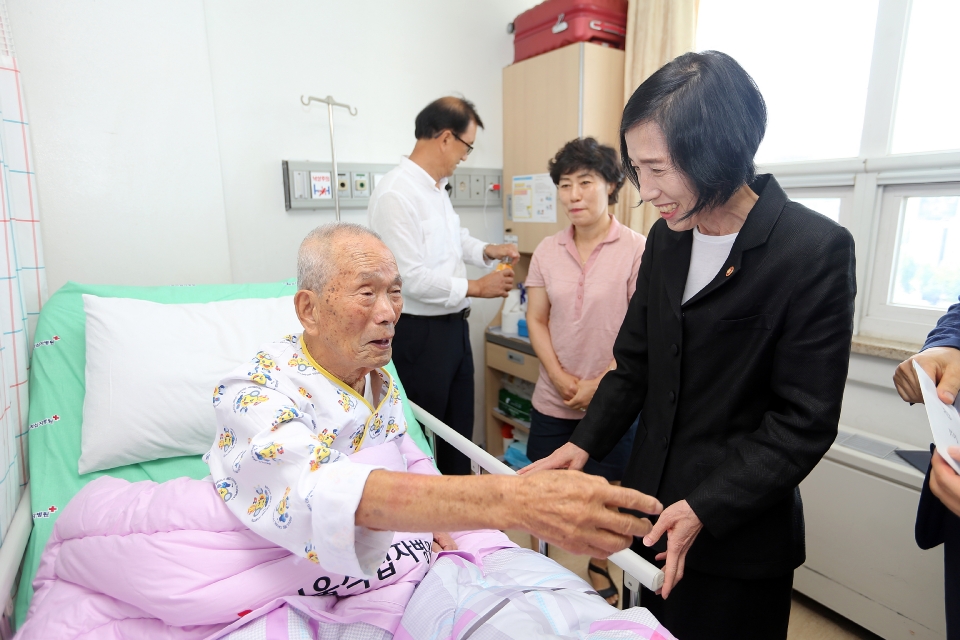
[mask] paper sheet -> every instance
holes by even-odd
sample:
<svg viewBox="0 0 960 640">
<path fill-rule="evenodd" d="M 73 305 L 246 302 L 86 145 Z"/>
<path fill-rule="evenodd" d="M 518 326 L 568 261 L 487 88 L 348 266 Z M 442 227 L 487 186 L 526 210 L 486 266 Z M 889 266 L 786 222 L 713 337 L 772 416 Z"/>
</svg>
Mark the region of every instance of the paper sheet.
<svg viewBox="0 0 960 640">
<path fill-rule="evenodd" d="M 918 363 L 914 360 L 913 365 L 918 377 L 929 422 L 932 430 L 937 451 L 946 462 L 960 475 L 960 464 L 948 455 L 949 446 L 960 446 L 960 395 L 952 406 L 941 401 L 937 393 L 936 385 Z"/>
<path fill-rule="evenodd" d="M 557 202 L 556 188 L 548 173 L 513 177 L 512 192 L 512 220 L 517 221 L 551 223 L 555 223 L 557 219 L 556 200 Z"/>
</svg>

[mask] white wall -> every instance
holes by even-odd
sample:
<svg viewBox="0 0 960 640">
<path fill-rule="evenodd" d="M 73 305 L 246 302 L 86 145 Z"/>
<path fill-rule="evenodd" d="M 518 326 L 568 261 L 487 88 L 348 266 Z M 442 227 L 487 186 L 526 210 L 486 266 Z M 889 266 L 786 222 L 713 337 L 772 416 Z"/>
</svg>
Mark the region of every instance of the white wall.
<svg viewBox="0 0 960 640">
<path fill-rule="evenodd" d="M 932 437 L 924 406 L 920 404 L 912 406 L 900 398 L 891 379 L 899 361 L 852 353 L 841 413 L 841 426 L 849 426 L 920 449 L 928 449 Z"/>
<path fill-rule="evenodd" d="M 501 69 L 512 61 L 512 39 L 504 27 L 516 14 L 535 4 L 535 0 L 492 0 L 480 4 L 464 0 L 373 1 L 307 1 L 278 3 L 178 0 L 161 3 L 81 0 L 65 4 L 51 0 L 7 0 L 33 133 L 43 236 L 51 291 L 70 279 L 88 282 L 143 284 L 277 280 L 293 275 L 295 246 L 310 228 L 332 219 L 332 213 L 288 212 L 283 209 L 281 159 L 329 160 L 326 108 L 300 106 L 300 94 L 329 95 L 358 107 L 357 118 L 337 113 L 338 161 L 392 163 L 413 148 L 413 118 L 424 105 L 442 95 L 459 93 L 474 101 L 487 127 L 467 165 L 494 168 L 502 165 Z M 347 212 L 345 219 L 364 221 L 364 212 Z M 500 225 L 494 210 L 491 225 Z"/>
<path fill-rule="evenodd" d="M 230 270 L 213 98 L 202 4 L 193 0 L 135 3 L 113 0 L 60 3 L 52 0 L 11 0 L 8 7 L 32 134 L 41 225 L 49 288 L 52 293 L 67 280 L 117 284 L 157 284 L 230 281 Z"/>
<path fill-rule="evenodd" d="M 428 103 L 441 95 L 461 94 L 474 102 L 486 126 L 467 166 L 502 167 L 501 69 L 512 61 L 512 37 L 506 33 L 506 24 L 536 0 L 494 0 L 482 3 L 460 0 L 315 2 L 308 1 L 277 3 L 264 11 L 262 3 L 206 0 L 205 7 L 233 275 L 235 281 L 275 280 L 293 274 L 294 256 L 289 246 L 317 224 L 333 219 L 333 213 L 284 212 L 280 160 L 330 160 L 326 106 L 302 107 L 300 95 L 332 96 L 359 109 L 356 118 L 335 110 L 338 162 L 394 163 L 413 149 L 414 117 Z M 365 222 L 365 211 L 345 212 L 345 220 Z M 502 227 L 498 216 L 490 224 Z"/>
<path fill-rule="evenodd" d="M 161 284 L 272 281 L 294 276 L 296 246 L 309 229 L 333 219 L 333 213 L 284 211 L 280 160 L 330 160 L 325 108 L 301 106 L 301 94 L 329 95 L 358 107 L 358 117 L 336 112 L 338 161 L 394 163 L 413 148 L 414 115 L 434 98 L 456 93 L 473 100 L 486 126 L 466 166 L 502 167 L 501 69 L 512 61 L 512 37 L 505 32 L 507 23 L 538 0 L 420 0 L 402 3 L 384 0 L 258 2 L 217 0 L 173 0 L 161 3 L 133 3 L 116 0 L 7 0 L 31 123 L 49 290 L 54 291 L 68 280 L 113 284 Z M 496 243 L 502 240 L 501 210 L 493 204 L 485 212 L 479 208 L 459 209 L 463 223 L 476 237 Z M 483 370 L 483 329 L 499 308 L 499 301 L 475 300 L 470 333 L 479 372 Z M 478 434 L 482 433 L 483 373 L 476 376 Z M 366 223 L 366 211 L 346 210 L 344 220 Z"/>
</svg>

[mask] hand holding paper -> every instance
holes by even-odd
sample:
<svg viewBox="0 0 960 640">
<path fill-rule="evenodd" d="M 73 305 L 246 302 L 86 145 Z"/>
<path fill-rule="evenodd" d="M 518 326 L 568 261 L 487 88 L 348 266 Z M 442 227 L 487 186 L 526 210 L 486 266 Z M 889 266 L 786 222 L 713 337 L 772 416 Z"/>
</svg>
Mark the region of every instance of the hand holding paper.
<svg viewBox="0 0 960 640">
<path fill-rule="evenodd" d="M 960 397 L 951 405 L 943 402 L 938 395 L 936 384 L 915 360 L 913 365 L 918 379 L 937 451 L 944 460 L 952 467 L 954 471 L 960 474 L 960 464 L 947 453 L 950 446 L 960 446 L 960 410 L 958 406 L 960 402 Z"/>
</svg>

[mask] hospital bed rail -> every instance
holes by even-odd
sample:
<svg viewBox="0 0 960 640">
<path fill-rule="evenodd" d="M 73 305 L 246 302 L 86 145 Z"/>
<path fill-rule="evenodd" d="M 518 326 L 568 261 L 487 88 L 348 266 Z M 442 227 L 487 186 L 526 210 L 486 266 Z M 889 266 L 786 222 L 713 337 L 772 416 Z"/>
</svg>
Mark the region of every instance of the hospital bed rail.
<svg viewBox="0 0 960 640">
<path fill-rule="evenodd" d="M 31 507 L 30 485 L 28 483 L 23 492 L 12 520 L 9 525 L 0 545 L 0 594 L 4 600 L 10 596 L 24 555 L 33 525 Z"/>
<path fill-rule="evenodd" d="M 432 445 L 436 444 L 432 436 L 438 436 L 469 458 L 474 464 L 475 471 L 479 473 L 477 466 L 491 474 L 506 475 L 516 475 L 516 472 L 504 463 L 411 401 L 410 405 L 416 418 L 423 426 Z M 630 549 L 624 549 L 609 556 L 609 560 L 621 568 L 624 574 L 624 587 L 629 593 L 628 606 L 636 606 L 640 585 L 654 592 L 662 587 L 664 580 L 663 572 Z M 540 552 L 546 555 L 546 544 L 540 541 Z"/>
</svg>

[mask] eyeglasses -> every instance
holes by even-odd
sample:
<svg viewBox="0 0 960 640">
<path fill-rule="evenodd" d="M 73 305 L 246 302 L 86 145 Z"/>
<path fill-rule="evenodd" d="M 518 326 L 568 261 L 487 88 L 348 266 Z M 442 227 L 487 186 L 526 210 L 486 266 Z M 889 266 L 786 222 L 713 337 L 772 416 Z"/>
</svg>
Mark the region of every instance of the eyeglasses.
<svg viewBox="0 0 960 640">
<path fill-rule="evenodd" d="M 475 148 L 472 145 L 466 142 L 462 139 L 455 133 L 452 130 L 451 133 L 455 139 L 459 141 L 466 146 L 467 150 L 466 151 L 466 155 L 469 156 Z"/>
</svg>

